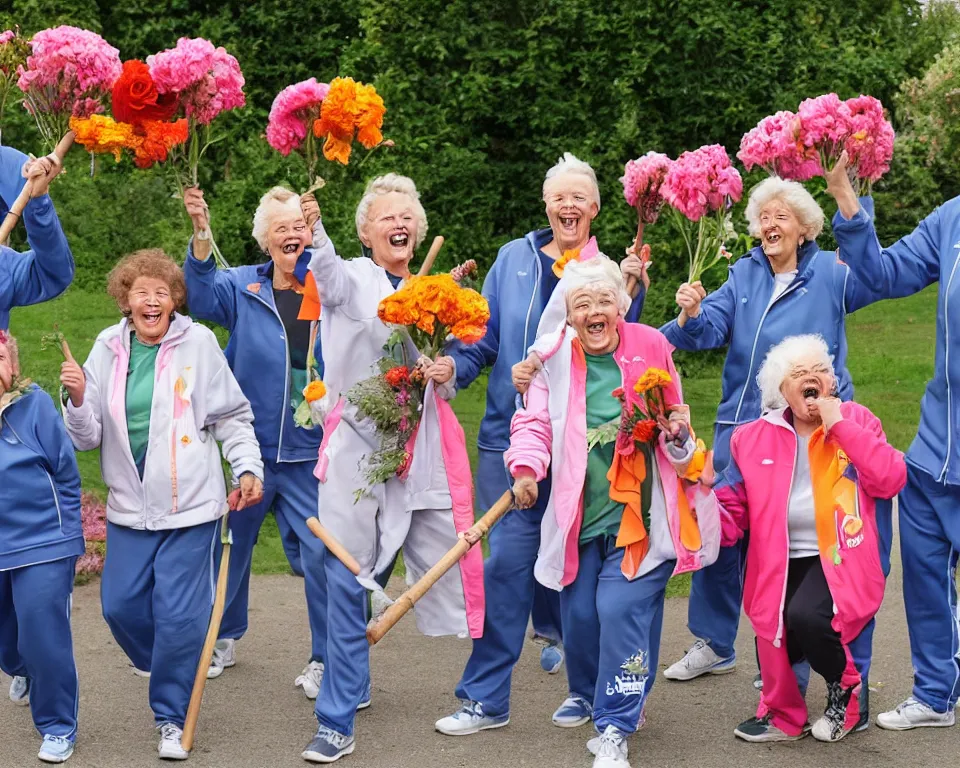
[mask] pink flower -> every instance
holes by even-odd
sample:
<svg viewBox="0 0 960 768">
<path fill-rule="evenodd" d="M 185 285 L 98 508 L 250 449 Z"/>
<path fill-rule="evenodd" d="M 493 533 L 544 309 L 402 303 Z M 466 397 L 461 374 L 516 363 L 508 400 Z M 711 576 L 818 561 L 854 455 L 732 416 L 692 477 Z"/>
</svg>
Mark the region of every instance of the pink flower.
<svg viewBox="0 0 960 768">
<path fill-rule="evenodd" d="M 696 150 L 685 152 L 670 166 L 660 190 L 665 201 L 690 220 L 696 222 L 706 214 L 722 210 L 742 197 L 742 180 L 739 173 L 732 166 L 726 151 L 721 145 L 706 145 Z"/>
<path fill-rule="evenodd" d="M 19 69 L 18 86 L 27 98 L 26 104 L 31 113 L 53 114 L 67 119 L 72 115 L 80 117 L 103 111 L 102 100 L 121 73 L 120 52 L 95 33 L 70 26 L 60 26 L 38 32 L 30 42 L 31 52 L 25 67 Z"/>
<path fill-rule="evenodd" d="M 637 208 L 643 223 L 656 223 L 663 202 L 661 187 L 672 162 L 668 156 L 652 151 L 635 160 L 628 161 L 624 170 L 624 175 L 620 180 L 623 185 L 625 198 L 630 206 Z"/>
<path fill-rule="evenodd" d="M 150 73 L 160 93 L 174 92 L 180 95 L 187 116 L 202 125 L 207 125 L 222 112 L 244 106 L 245 96 L 242 90 L 245 82 L 237 60 L 222 47 L 216 47 L 210 42 L 202 38 L 180 38 L 174 48 L 146 57 Z"/>
<path fill-rule="evenodd" d="M 855 167 L 857 177 L 870 181 L 875 181 L 888 171 L 893 152 L 894 132 L 891 124 L 886 120 L 881 102 L 874 97 L 862 95 L 846 101 L 850 113 L 851 133 L 844 145 L 849 157 L 851 166 Z"/>
<path fill-rule="evenodd" d="M 92 494 L 84 492 L 81 497 L 81 518 L 83 534 L 86 541 L 105 541 L 106 535 L 106 510 L 102 501 Z"/>
<path fill-rule="evenodd" d="M 75 568 L 75 574 L 87 574 L 94 575 L 102 573 L 104 562 L 104 556 L 97 552 L 88 552 L 78 558 Z"/>
<path fill-rule="evenodd" d="M 849 108 L 835 93 L 829 93 L 801 102 L 798 111 L 799 126 L 798 139 L 805 146 L 831 148 L 843 142 L 851 132 L 851 116 Z"/>
<path fill-rule="evenodd" d="M 288 86 L 277 94 L 270 111 L 266 133 L 268 144 L 285 156 L 300 148 L 312 127 L 314 121 L 319 117 L 320 105 L 329 90 L 329 85 L 317 82 L 315 78 L 310 79 Z"/>
<path fill-rule="evenodd" d="M 798 119 L 794 113 L 787 111 L 780 111 L 761 120 L 756 127 L 743 136 L 737 157 L 743 162 L 748 171 L 758 166 L 772 175 L 776 175 L 782 178 L 802 181 L 812 178 L 820 173 L 819 163 L 811 150 L 808 157 L 801 149 L 796 139 Z"/>
<path fill-rule="evenodd" d="M 16 35 L 13 30 L 4 30 L 0 35 L 0 45 L 4 45 L 14 39 Z"/>
</svg>

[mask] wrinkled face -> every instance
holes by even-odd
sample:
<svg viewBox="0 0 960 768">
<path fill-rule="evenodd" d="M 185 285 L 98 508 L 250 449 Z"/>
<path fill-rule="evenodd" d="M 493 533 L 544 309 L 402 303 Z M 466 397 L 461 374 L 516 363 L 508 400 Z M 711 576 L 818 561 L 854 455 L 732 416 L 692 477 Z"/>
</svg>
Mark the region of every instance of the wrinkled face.
<svg viewBox="0 0 960 768">
<path fill-rule="evenodd" d="M 312 237 L 301 210 L 298 198 L 294 197 L 285 203 L 271 201 L 268 208 L 267 249 L 270 257 L 278 269 L 285 274 L 293 273 L 297 260 L 305 248 L 311 244 Z"/>
<path fill-rule="evenodd" d="M 14 361 L 12 353 L 5 343 L 0 342 L 0 392 L 7 392 L 12 386 L 13 381 L 19 373 L 18 367 Z"/>
<path fill-rule="evenodd" d="M 829 367 L 825 366 L 817 356 L 808 358 L 798 360 L 790 370 L 781 384 L 781 391 L 795 419 L 806 421 L 819 421 L 819 417 L 809 413 L 809 403 L 821 397 L 829 397 L 834 393 L 835 379 Z"/>
<path fill-rule="evenodd" d="M 390 192 L 375 199 L 369 209 L 361 240 L 373 253 L 373 260 L 393 275 L 403 276 L 413 255 L 418 233 L 418 221 L 414 205 L 410 197 L 402 192 Z"/>
<path fill-rule="evenodd" d="M 174 310 L 174 303 L 169 285 L 161 279 L 142 276 L 136 279 L 127 296 L 130 319 L 134 326 L 138 339 L 143 343 L 153 345 L 159 343 L 167 333 Z"/>
<path fill-rule="evenodd" d="M 595 355 L 606 354 L 614 351 L 618 343 L 617 325 L 620 315 L 616 292 L 607 286 L 588 285 L 577 289 L 567 296 L 567 321 L 575 329 L 585 352 Z"/>
<path fill-rule="evenodd" d="M 592 221 L 598 215 L 599 207 L 595 200 L 593 186 L 587 177 L 581 174 L 573 174 L 567 173 L 549 180 L 546 185 L 544 199 L 547 217 L 555 240 L 561 251 L 582 248 L 589 239 Z"/>
<path fill-rule="evenodd" d="M 801 224 L 792 210 L 780 200 L 772 200 L 761 209 L 759 215 L 761 242 L 764 253 L 770 258 L 786 258 L 795 254 L 798 248 L 802 232 Z"/>
</svg>

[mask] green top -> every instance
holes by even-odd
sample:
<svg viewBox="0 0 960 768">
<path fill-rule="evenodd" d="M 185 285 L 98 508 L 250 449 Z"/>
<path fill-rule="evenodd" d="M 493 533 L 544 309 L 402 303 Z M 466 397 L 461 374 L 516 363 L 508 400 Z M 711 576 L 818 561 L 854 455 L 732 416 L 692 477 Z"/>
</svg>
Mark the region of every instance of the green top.
<svg viewBox="0 0 960 768">
<path fill-rule="evenodd" d="M 146 345 L 137 340 L 135 334 L 131 332 L 131 347 L 126 386 L 126 412 L 128 436 L 133 458 L 141 473 L 147 450 L 155 376 L 155 366 L 159 345 L 152 346 Z"/>
</svg>

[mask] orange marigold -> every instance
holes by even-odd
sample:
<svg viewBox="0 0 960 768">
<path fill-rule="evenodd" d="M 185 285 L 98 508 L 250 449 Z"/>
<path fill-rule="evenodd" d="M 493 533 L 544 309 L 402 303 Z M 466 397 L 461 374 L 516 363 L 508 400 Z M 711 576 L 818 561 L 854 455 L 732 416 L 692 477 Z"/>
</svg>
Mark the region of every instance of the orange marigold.
<svg viewBox="0 0 960 768">
<path fill-rule="evenodd" d="M 138 136 L 140 142 L 133 147 L 135 154 L 135 164 L 140 168 L 150 168 L 154 163 L 165 161 L 170 149 L 187 141 L 188 135 L 188 123 L 185 118 L 171 123 L 159 121 L 144 121 L 143 126 L 143 133 Z"/>
<path fill-rule="evenodd" d="M 653 438 L 655 434 L 657 426 L 657 421 L 650 419 L 646 419 L 637 422 L 634 426 L 632 433 L 633 439 L 639 442 L 646 443 L 650 442 Z"/>
<path fill-rule="evenodd" d="M 348 77 L 338 77 L 331 82 L 328 93 L 321 103 L 320 116 L 312 125 L 315 137 L 325 139 L 323 153 L 327 160 L 348 164 L 354 137 L 366 148 L 371 149 L 383 140 L 381 131 L 385 109 L 383 101 L 373 86 L 359 83 Z"/>
<path fill-rule="evenodd" d="M 579 261 L 580 249 L 565 250 L 561 257 L 554 262 L 552 269 L 554 273 L 558 278 L 562 278 L 566 264 L 572 261 Z"/>
<path fill-rule="evenodd" d="M 372 85 L 357 84 L 357 101 L 359 108 L 359 113 L 357 119 L 357 139 L 366 149 L 371 149 L 379 144 L 383 139 L 381 130 L 386 109 L 382 98 Z"/>
<path fill-rule="evenodd" d="M 646 372 L 640 377 L 634 386 L 634 391 L 640 395 L 655 388 L 669 385 L 673 381 L 668 372 L 662 369 L 654 368 L 648 368 Z"/>
<path fill-rule="evenodd" d="M 303 392 L 304 397 L 307 402 L 311 403 L 321 399 L 325 396 L 327 391 L 325 385 L 322 381 L 316 380 L 309 383 Z"/>
<path fill-rule="evenodd" d="M 405 366 L 398 366 L 391 369 L 384 374 L 387 384 L 392 387 L 398 389 L 405 384 L 410 383 L 409 369 Z"/>
<path fill-rule="evenodd" d="M 133 148 L 135 139 L 133 126 L 125 123 L 118 123 L 108 116 L 96 114 L 86 118 L 70 117 L 70 128 L 74 133 L 76 142 L 92 153 L 112 153 L 119 162 L 122 148 Z"/>
</svg>

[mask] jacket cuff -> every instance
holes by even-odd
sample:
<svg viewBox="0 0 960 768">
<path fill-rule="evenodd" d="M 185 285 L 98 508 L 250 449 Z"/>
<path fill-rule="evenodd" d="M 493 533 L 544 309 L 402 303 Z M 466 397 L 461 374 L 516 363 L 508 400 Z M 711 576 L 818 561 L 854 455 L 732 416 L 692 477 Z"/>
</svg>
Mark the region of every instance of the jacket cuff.
<svg viewBox="0 0 960 768">
<path fill-rule="evenodd" d="M 241 459 L 237 461 L 236 465 L 232 467 L 235 482 L 237 482 L 242 475 L 248 473 L 252 474 L 263 482 L 264 478 L 264 474 L 262 460 L 251 458 L 249 459 Z"/>
<path fill-rule="evenodd" d="M 312 248 L 319 249 L 325 246 L 329 242 L 329 238 L 322 223 L 322 219 L 318 219 L 313 228 Z"/>
<path fill-rule="evenodd" d="M 187 256 L 184 266 L 192 269 L 197 272 L 212 272 L 216 270 L 216 263 L 212 253 L 204 260 L 197 259 L 194 254 L 193 243 L 194 245 L 194 238 L 192 235 L 188 241 L 187 250 Z"/>
<path fill-rule="evenodd" d="M 834 215 L 832 221 L 832 226 L 835 231 L 853 232 L 861 230 L 867 227 L 872 221 L 872 217 L 866 212 L 862 205 L 857 212 L 850 220 L 843 217 L 839 210 Z"/>
</svg>

